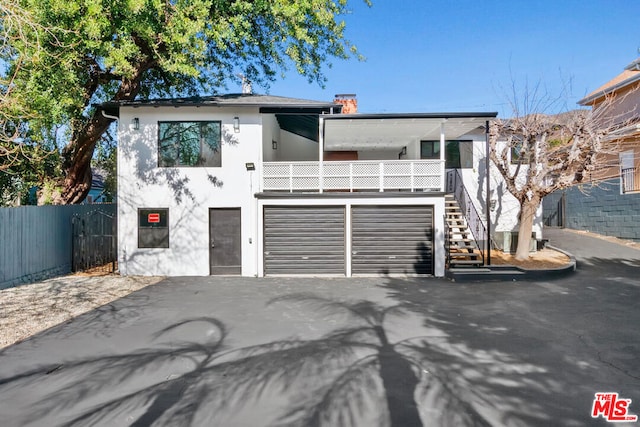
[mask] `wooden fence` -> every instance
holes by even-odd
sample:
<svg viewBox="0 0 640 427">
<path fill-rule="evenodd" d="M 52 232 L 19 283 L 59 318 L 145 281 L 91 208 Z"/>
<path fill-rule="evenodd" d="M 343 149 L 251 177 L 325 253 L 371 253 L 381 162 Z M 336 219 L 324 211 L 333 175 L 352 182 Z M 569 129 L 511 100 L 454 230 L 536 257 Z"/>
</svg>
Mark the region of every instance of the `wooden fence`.
<svg viewBox="0 0 640 427">
<path fill-rule="evenodd" d="M 10 208 L 0 208 L 0 289 L 64 274 L 71 272 L 72 266 L 72 218 L 76 215 L 85 215 L 92 211 L 98 210 L 108 215 L 115 216 L 116 212 L 116 204 L 94 204 L 90 205 L 46 206 L 29 206 Z"/>
</svg>

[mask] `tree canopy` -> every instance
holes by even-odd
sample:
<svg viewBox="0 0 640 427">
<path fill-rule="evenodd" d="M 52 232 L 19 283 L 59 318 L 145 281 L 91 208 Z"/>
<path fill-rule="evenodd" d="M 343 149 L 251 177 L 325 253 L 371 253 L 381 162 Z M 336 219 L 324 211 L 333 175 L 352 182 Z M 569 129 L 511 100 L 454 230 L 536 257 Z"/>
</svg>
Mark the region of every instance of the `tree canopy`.
<svg viewBox="0 0 640 427">
<path fill-rule="evenodd" d="M 321 85 L 325 83 L 324 66 L 330 66 L 330 58 L 347 58 L 358 55 L 355 46 L 345 39 L 345 24 L 340 17 L 350 11 L 346 0 L 140 0 L 8 0 L 0 11 L 2 39 L 2 117 L 5 133 L 3 145 L 5 152 L 24 142 L 35 145 L 62 141 L 62 170 L 64 178 L 57 199 L 58 203 L 78 203 L 85 197 L 91 182 L 90 162 L 96 145 L 113 120 L 98 113 L 92 105 L 106 101 L 132 100 L 138 97 L 157 97 L 216 93 L 240 73 L 254 84 L 265 87 L 277 77 L 293 68 L 296 72 Z"/>
</svg>

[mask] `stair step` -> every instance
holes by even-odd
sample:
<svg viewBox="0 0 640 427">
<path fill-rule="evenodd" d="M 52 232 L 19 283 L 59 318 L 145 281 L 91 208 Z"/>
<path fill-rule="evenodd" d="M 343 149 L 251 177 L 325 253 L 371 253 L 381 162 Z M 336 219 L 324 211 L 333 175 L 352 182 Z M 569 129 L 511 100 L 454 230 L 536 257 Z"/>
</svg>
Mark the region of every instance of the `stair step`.
<svg viewBox="0 0 640 427">
<path fill-rule="evenodd" d="M 455 247 L 455 246 L 450 249 L 458 252 L 456 253 L 468 253 L 466 254 L 473 253 L 480 253 L 478 248 L 471 246 L 459 247 Z"/>
<path fill-rule="evenodd" d="M 482 260 L 462 260 L 452 259 L 448 262 L 451 264 L 460 265 L 473 265 L 477 266 L 482 264 Z"/>
<path fill-rule="evenodd" d="M 476 253 L 457 253 L 453 252 L 455 253 L 450 253 L 450 257 L 453 259 L 460 259 L 464 258 L 471 259 L 476 259 L 481 258 L 481 255 Z"/>
</svg>

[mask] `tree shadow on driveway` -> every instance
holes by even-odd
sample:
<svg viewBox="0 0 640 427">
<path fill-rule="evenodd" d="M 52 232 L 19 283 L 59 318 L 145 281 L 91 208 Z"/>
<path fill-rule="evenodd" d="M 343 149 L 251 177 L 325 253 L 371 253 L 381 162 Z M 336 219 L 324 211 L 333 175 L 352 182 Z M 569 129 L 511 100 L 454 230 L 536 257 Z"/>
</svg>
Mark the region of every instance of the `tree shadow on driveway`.
<svg viewBox="0 0 640 427">
<path fill-rule="evenodd" d="M 566 330 L 552 333 L 556 319 L 541 308 L 551 292 L 544 288 L 530 296 L 522 285 L 459 286 L 443 280 L 399 280 L 387 278 L 367 288 L 366 298 L 334 298 L 321 293 L 290 293 L 265 301 L 264 310 L 280 311 L 280 317 L 297 321 L 309 317 L 322 320 L 324 330 L 316 334 L 301 333 L 281 339 L 254 340 L 239 346 L 233 344 L 233 326 L 213 317 L 186 318 L 159 329 L 150 344 L 139 350 L 115 348 L 98 356 L 70 358 L 0 377 L 1 406 L 16 404 L 29 410 L 8 418 L 10 424 L 35 425 L 199 425 L 355 426 L 488 425 L 583 425 L 589 422 L 589 406 L 598 387 L 608 385 L 602 376 L 594 378 L 593 389 L 583 381 L 600 366 L 597 358 L 580 354 L 589 350 L 581 338 Z M 557 337 L 565 338 L 570 346 L 585 346 L 572 351 L 554 345 Z M 497 300 L 494 293 L 499 290 L 504 299 Z M 91 323 L 100 324 L 100 317 L 93 317 Z"/>
<path fill-rule="evenodd" d="M 437 329 L 423 329 L 423 335 L 394 340 L 408 312 L 400 307 L 379 304 L 368 300 L 340 301 L 309 294 L 290 294 L 270 301 L 268 305 L 293 304 L 329 319 L 340 318 L 343 324 L 315 338 L 296 337 L 237 348 L 228 345 L 228 327 L 218 319 L 207 317 L 187 319 L 164 328 L 155 334 L 156 345 L 140 350 L 58 362 L 17 373 L 0 379 L 0 392 L 9 398 L 4 405 L 28 395 L 28 413 L 21 414 L 19 424 L 78 425 L 248 425 L 234 417 L 240 412 L 249 412 L 260 406 L 270 408 L 264 419 L 258 409 L 252 425 L 305 426 L 349 426 L 368 425 L 391 426 L 421 426 L 434 417 L 424 403 L 429 399 L 446 413 L 437 419 L 446 419 L 451 425 L 487 425 L 482 416 L 447 384 L 447 366 L 439 363 L 447 346 L 445 337 Z M 184 328 L 199 329 L 202 340 L 181 340 Z"/>
<path fill-rule="evenodd" d="M 605 420 L 590 418 L 595 393 L 604 390 L 613 390 L 625 397 L 640 401 L 640 362 L 637 357 L 639 351 L 640 333 L 633 325 L 640 324 L 640 314 L 635 303 L 640 297 L 640 282 L 630 283 L 628 278 L 621 279 L 628 271 L 620 268 L 621 276 L 607 277 L 586 279 L 577 275 L 565 279 L 546 282 L 480 283 L 463 284 L 441 281 L 389 279 L 381 286 L 401 308 L 422 317 L 426 323 L 439 329 L 447 336 L 448 351 L 430 358 L 435 363 L 448 366 L 448 382 L 461 399 L 468 402 L 493 425 L 605 425 Z M 426 354 L 427 350 L 425 342 L 419 353 Z M 631 412 L 640 412 L 636 406 Z"/>
</svg>

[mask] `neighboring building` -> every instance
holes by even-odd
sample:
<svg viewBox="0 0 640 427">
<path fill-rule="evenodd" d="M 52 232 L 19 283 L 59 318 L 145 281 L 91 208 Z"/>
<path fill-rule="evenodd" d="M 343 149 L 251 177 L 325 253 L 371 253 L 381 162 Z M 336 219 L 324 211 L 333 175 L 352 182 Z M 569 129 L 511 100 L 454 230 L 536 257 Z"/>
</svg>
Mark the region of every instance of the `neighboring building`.
<svg viewBox="0 0 640 427">
<path fill-rule="evenodd" d="M 599 157 L 599 168 L 584 178 L 581 184 L 554 193 L 546 197 L 543 202 L 545 224 L 552 226 L 558 226 L 591 231 L 606 235 L 635 240 L 640 240 L 640 175 L 639 171 L 640 163 L 640 57 L 627 66 L 622 73 L 589 94 L 577 103 L 583 106 L 591 107 L 605 127 L 614 129 L 609 134 L 607 152 Z"/>
<path fill-rule="evenodd" d="M 105 190 L 105 183 L 107 172 L 106 170 L 99 168 L 92 168 L 92 180 L 91 187 L 83 203 L 84 204 L 107 203 L 113 202 L 107 194 Z"/>
<path fill-rule="evenodd" d="M 344 103 L 357 107 L 354 95 L 342 95 L 333 103 L 265 95 L 235 94 L 221 96 L 108 103 L 101 105 L 109 114 L 118 114 L 118 217 L 119 269 L 123 275 L 189 275 L 234 274 L 249 276 L 302 274 L 350 276 L 372 274 L 411 274 L 444 275 L 448 249 L 445 245 L 445 195 L 448 175 L 451 187 L 456 169 L 481 216 L 485 214 L 485 126 L 497 113 L 341 114 Z M 515 231 L 517 222 L 517 203 L 498 186 L 491 189 L 493 229 Z M 497 172 L 492 172 L 492 185 L 496 183 Z"/>
<path fill-rule="evenodd" d="M 610 153 L 602 154 L 599 167 L 589 178 L 594 181 L 602 181 L 612 178 L 620 178 L 620 193 L 628 193 L 640 191 L 640 173 L 638 173 L 640 165 L 640 57 L 627 66 L 622 73 L 589 94 L 578 102 L 579 105 L 591 107 L 594 111 L 601 110 L 601 120 L 606 127 L 614 129 L 609 135 Z"/>
</svg>

